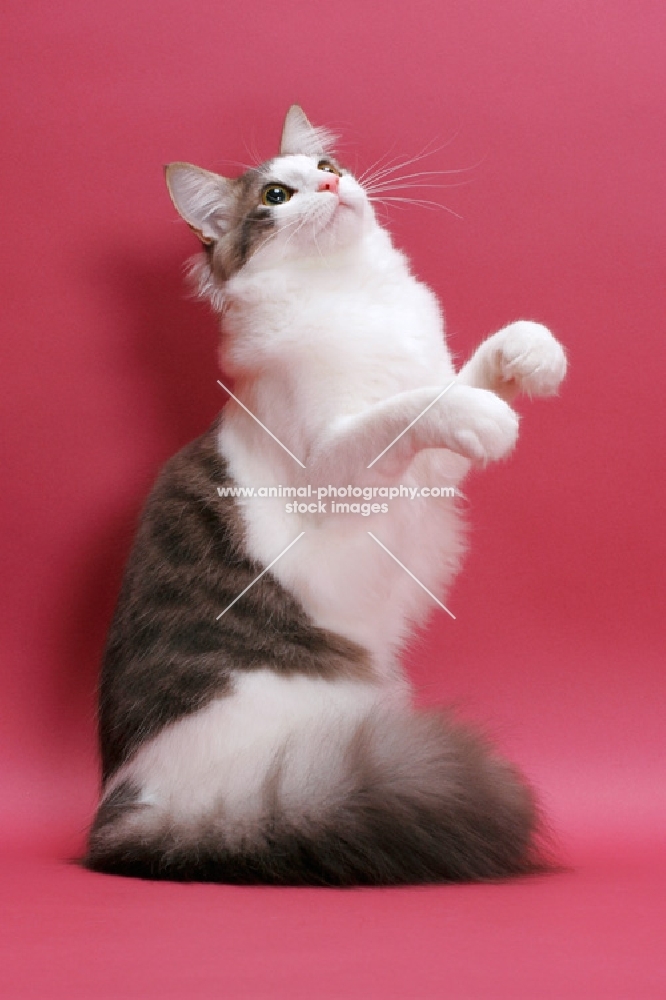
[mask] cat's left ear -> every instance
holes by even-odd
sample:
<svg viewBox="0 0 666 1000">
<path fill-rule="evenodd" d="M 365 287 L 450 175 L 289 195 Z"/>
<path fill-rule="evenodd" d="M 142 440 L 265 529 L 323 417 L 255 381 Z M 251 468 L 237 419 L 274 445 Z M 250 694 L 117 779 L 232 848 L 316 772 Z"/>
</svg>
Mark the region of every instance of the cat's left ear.
<svg viewBox="0 0 666 1000">
<path fill-rule="evenodd" d="M 292 105 L 287 112 L 283 128 L 280 149 L 280 155 L 294 155 L 299 154 L 311 156 L 321 156 L 332 152 L 335 141 L 335 136 L 325 128 L 313 126 L 299 105 Z"/>
<path fill-rule="evenodd" d="M 165 177 L 170 196 L 177 211 L 205 246 L 214 243 L 228 231 L 230 223 L 233 199 L 232 190 L 232 182 L 222 176 L 184 162 L 175 162 L 165 166 Z"/>
</svg>

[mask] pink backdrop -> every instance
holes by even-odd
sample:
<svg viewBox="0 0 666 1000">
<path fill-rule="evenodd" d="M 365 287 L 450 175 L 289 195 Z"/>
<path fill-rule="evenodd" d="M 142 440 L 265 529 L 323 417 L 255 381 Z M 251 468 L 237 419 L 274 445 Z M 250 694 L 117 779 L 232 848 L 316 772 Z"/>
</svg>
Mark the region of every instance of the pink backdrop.
<svg viewBox="0 0 666 1000">
<path fill-rule="evenodd" d="M 540 0 L 338 3 L 107 2 L 7 0 L 3 8 L 3 284 L 3 490 L 1 811 L 4 885 L 11 889 L 8 930 L 0 938 L 10 997 L 246 997 L 664 997 L 666 988 L 657 914 L 665 883 L 663 562 L 664 558 L 664 352 L 666 7 L 651 0 Z M 568 874 L 499 887 L 340 893 L 150 885 L 90 875 L 65 863 L 78 851 L 96 796 L 94 691 L 100 653 L 138 510 L 160 462 L 207 426 L 224 399 L 215 382 L 215 322 L 205 309 L 186 298 L 180 267 L 195 245 L 168 202 L 161 165 L 182 158 L 221 171 L 275 152 L 283 114 L 293 100 L 343 135 L 342 153 L 351 167 L 436 146 L 424 167 L 465 170 L 439 195 L 459 216 L 414 207 L 389 214 L 395 238 L 445 303 L 453 349 L 462 358 L 486 335 L 513 318 L 547 322 L 568 348 L 571 370 L 558 401 L 521 401 L 522 438 L 514 458 L 469 480 L 472 552 L 449 602 L 457 621 L 439 612 L 409 658 L 423 699 L 452 702 L 488 730 L 536 782 Z"/>
</svg>

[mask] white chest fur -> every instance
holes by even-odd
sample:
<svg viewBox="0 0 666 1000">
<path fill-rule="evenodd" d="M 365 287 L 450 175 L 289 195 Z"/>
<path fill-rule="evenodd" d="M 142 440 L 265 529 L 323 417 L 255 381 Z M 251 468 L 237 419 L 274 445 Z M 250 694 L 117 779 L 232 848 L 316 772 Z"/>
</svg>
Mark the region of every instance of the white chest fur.
<svg viewBox="0 0 666 1000">
<path fill-rule="evenodd" d="M 271 570 L 300 601 L 316 623 L 339 632 L 369 648 L 387 681 L 398 676 L 395 655 L 410 623 L 422 618 L 435 603 L 369 534 L 373 534 L 430 590 L 441 597 L 456 571 L 463 546 L 460 521 L 453 498 L 387 498 L 379 493 L 371 499 L 383 509 L 370 514 L 334 512 L 335 497 L 325 497 L 323 512 L 316 496 L 318 487 L 453 487 L 460 482 L 470 463 L 445 449 L 421 451 L 396 479 L 388 459 L 367 470 L 376 455 L 357 453 L 353 481 L 336 479 L 336 468 L 329 468 L 327 482 L 313 482 L 306 465 L 319 440 L 336 422 L 407 390 L 448 385 L 456 375 L 445 345 L 440 311 L 432 293 L 410 275 L 402 256 L 383 242 L 373 251 L 380 254 L 377 266 L 363 268 L 360 260 L 261 275 L 261 284 L 251 275 L 237 283 L 237 310 L 232 311 L 234 353 L 246 363 L 252 351 L 261 361 L 252 380 L 243 380 L 238 391 L 254 415 L 306 466 L 305 470 L 233 401 L 228 405 L 218 445 L 237 484 L 249 487 L 311 487 L 316 494 L 306 500 L 319 510 L 296 513 L 285 497 L 241 499 L 250 553 L 266 566 L 302 532 L 302 537 Z M 365 497 L 344 498 L 346 502 L 364 503 Z"/>
</svg>

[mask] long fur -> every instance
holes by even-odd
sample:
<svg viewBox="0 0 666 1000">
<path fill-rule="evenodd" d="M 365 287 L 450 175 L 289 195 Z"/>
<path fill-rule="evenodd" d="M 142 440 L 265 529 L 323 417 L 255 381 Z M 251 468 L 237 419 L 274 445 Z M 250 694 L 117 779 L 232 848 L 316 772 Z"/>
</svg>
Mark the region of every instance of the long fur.
<svg viewBox="0 0 666 1000">
<path fill-rule="evenodd" d="M 234 397 L 212 430 L 167 463 L 145 508 L 110 634 L 101 677 L 100 728 L 104 785 L 85 862 L 97 870 L 154 878 L 339 885 L 493 879 L 538 869 L 536 807 L 526 783 L 481 740 L 440 713 L 415 713 L 400 661 L 401 648 L 434 606 L 428 591 L 444 599 L 465 551 L 464 524 L 452 496 L 391 500 L 390 509 L 339 516 L 318 505 L 302 510 L 270 497 L 220 498 L 217 486 L 314 488 L 459 487 L 470 467 L 507 456 L 515 444 L 519 420 L 507 402 L 518 392 L 555 393 L 567 365 L 562 348 L 543 325 L 521 320 L 493 334 L 457 372 L 445 341 L 442 313 L 433 292 L 414 277 L 405 258 L 378 224 L 365 188 L 331 156 L 330 135 L 311 126 L 300 107 L 287 113 L 280 155 L 232 181 L 180 162 L 167 169 L 167 182 L 177 209 L 205 246 L 196 270 L 199 289 L 222 315 L 221 366 L 235 380 Z"/>
<path fill-rule="evenodd" d="M 441 715 L 374 708 L 355 718 L 357 707 L 337 717 L 329 711 L 328 725 L 317 711 L 316 697 L 310 697 L 307 720 L 291 718 L 289 735 L 245 747 L 246 761 L 238 750 L 244 743 L 236 731 L 237 747 L 216 747 L 212 739 L 199 749 L 206 755 L 206 796 L 187 782 L 193 774 L 185 758 L 197 758 L 196 740 L 222 720 L 218 705 L 194 732 L 165 735 L 162 747 L 119 774 L 91 835 L 87 863 L 97 870 L 142 877 L 208 881 L 338 885 L 487 880 L 538 870 L 541 864 L 532 839 L 536 818 L 532 796 L 514 770 L 497 758 L 479 739 Z"/>
</svg>

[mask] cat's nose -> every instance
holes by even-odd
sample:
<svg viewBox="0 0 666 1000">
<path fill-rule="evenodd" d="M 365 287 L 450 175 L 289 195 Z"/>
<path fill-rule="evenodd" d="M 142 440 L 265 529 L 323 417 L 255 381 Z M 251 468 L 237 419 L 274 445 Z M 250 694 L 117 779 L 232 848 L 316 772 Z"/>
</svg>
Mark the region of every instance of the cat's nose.
<svg viewBox="0 0 666 1000">
<path fill-rule="evenodd" d="M 320 182 L 317 190 L 320 192 L 325 191 L 329 191 L 336 194 L 338 193 L 339 183 L 340 178 L 337 174 L 331 173 L 327 173 L 326 178 Z"/>
</svg>

